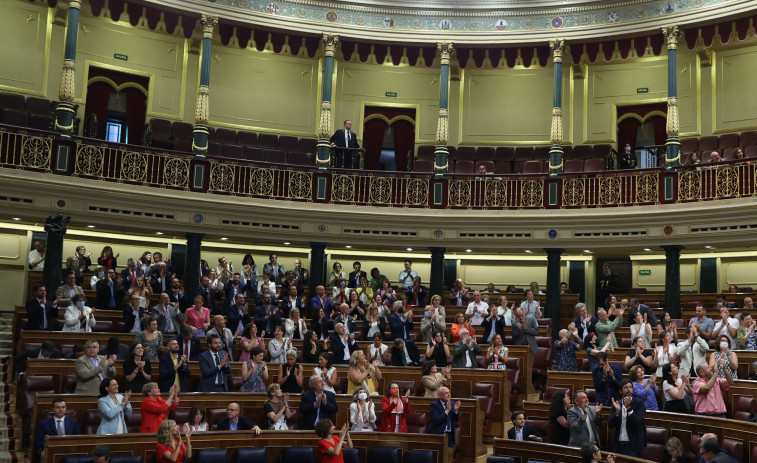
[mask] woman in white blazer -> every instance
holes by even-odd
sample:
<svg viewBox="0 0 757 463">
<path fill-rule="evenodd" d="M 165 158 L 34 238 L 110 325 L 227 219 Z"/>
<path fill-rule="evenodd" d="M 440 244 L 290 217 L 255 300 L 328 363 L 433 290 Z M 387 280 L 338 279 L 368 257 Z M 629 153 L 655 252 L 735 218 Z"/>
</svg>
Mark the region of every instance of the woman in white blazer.
<svg viewBox="0 0 757 463">
<path fill-rule="evenodd" d="M 71 304 L 66 310 L 64 316 L 66 321 L 61 331 L 78 332 L 91 332 L 96 322 L 92 308 L 86 306 L 86 296 L 79 294 L 75 294 L 71 300 Z"/>
<path fill-rule="evenodd" d="M 303 340 L 304 338 L 304 334 L 307 330 L 307 326 L 305 320 L 300 317 L 300 313 L 299 309 L 293 308 L 290 312 L 290 318 L 285 320 L 285 338 L 291 338 Z"/>
</svg>

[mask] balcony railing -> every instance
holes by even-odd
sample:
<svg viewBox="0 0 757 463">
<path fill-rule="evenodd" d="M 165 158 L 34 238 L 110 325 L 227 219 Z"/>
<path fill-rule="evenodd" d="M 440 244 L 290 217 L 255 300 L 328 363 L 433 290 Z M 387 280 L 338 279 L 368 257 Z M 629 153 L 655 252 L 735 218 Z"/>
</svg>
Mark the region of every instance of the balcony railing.
<svg viewBox="0 0 757 463">
<path fill-rule="evenodd" d="M 111 182 L 252 198 L 365 206 L 449 209 L 507 210 L 516 209 L 596 208 L 651 205 L 727 199 L 756 196 L 756 165 L 748 161 L 681 167 L 671 171 L 657 169 L 567 174 L 555 178 L 544 175 L 486 175 L 465 176 L 449 174 L 439 179 L 427 174 L 356 170 L 333 170 L 322 172 L 306 166 L 294 166 L 216 158 L 196 158 L 189 154 L 80 138 L 60 140 L 54 134 L 0 125 L 0 167 L 25 170 Z"/>
</svg>

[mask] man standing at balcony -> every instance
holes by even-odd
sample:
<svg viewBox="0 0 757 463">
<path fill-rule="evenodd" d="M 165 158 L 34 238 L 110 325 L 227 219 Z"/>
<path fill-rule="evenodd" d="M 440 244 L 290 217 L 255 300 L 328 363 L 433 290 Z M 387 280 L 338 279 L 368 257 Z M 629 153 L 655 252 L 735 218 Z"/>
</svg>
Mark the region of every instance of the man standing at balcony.
<svg viewBox="0 0 757 463">
<path fill-rule="evenodd" d="M 360 148 L 355 135 L 351 130 L 352 124 L 351 120 L 344 120 L 344 129 L 337 130 L 330 139 L 332 149 L 333 148 Z M 341 168 L 353 168 L 353 152 L 348 150 L 338 149 L 335 150 L 336 160 L 336 167 Z"/>
</svg>

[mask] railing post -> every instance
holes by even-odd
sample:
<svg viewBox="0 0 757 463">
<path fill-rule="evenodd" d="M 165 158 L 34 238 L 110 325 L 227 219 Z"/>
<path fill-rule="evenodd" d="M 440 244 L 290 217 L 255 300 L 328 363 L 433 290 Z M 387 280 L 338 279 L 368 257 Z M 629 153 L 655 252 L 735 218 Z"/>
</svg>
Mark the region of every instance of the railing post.
<svg viewBox="0 0 757 463">
<path fill-rule="evenodd" d="M 551 143 L 549 165 L 549 176 L 557 176 L 563 172 L 563 150 L 562 146 L 563 136 L 562 105 L 562 57 L 565 47 L 565 40 L 561 39 L 557 39 L 549 42 L 551 48 L 553 52 L 553 102 L 551 132 Z"/>
<path fill-rule="evenodd" d="M 666 150 L 665 169 L 671 169 L 681 164 L 680 159 L 679 122 L 679 118 L 677 96 L 677 44 L 680 34 L 678 26 L 672 25 L 662 27 L 662 32 L 667 40 L 668 66 L 668 91 L 666 131 L 667 135 L 666 144 Z"/>
<path fill-rule="evenodd" d="M 449 125 L 448 116 L 449 85 L 450 73 L 450 58 L 453 51 L 453 45 L 449 42 L 440 42 L 436 45 L 440 53 L 440 92 L 439 113 L 436 136 L 436 141 L 437 145 L 435 150 L 434 173 L 436 177 L 441 177 L 448 172 L 448 157 L 449 151 L 447 146 Z"/>
</svg>

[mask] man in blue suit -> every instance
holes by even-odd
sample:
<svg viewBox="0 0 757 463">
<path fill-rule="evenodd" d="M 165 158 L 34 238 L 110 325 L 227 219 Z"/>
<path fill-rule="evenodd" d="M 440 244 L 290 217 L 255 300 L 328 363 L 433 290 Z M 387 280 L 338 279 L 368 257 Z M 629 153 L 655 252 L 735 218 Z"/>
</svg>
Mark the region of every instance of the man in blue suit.
<svg viewBox="0 0 757 463">
<path fill-rule="evenodd" d="M 171 339 L 168 344 L 168 354 L 161 356 L 159 362 L 159 387 L 162 392 L 168 392 L 171 387 L 176 385 L 179 392 L 189 392 L 186 381 L 191 375 L 190 371 L 187 364 L 188 358 L 180 352 L 180 347 L 177 339 Z"/>
<path fill-rule="evenodd" d="M 316 296 L 312 297 L 310 301 L 310 306 L 311 314 L 315 315 L 317 308 L 323 308 L 325 317 L 327 320 L 331 320 L 331 316 L 334 309 L 331 298 L 326 296 L 325 289 L 323 285 L 316 286 Z"/>
<path fill-rule="evenodd" d="M 258 435 L 262 432 L 258 426 L 251 423 L 249 419 L 243 416 L 240 416 L 241 408 L 239 404 L 235 403 L 230 403 L 227 408 L 227 417 L 220 420 L 217 424 L 216 430 L 221 431 L 251 431 Z"/>
<path fill-rule="evenodd" d="M 137 278 L 144 275 L 141 267 L 137 266 L 137 260 L 133 258 L 129 258 L 127 261 L 127 268 L 121 271 L 122 284 L 122 288 L 128 291 L 135 283 Z"/>
<path fill-rule="evenodd" d="M 619 399 L 620 382 L 622 381 L 623 377 L 622 371 L 620 367 L 608 363 L 605 352 L 599 352 L 596 357 L 597 365 L 592 372 L 593 382 L 596 393 L 595 399 L 597 403 L 608 406 L 612 404 L 612 399 Z"/>
<path fill-rule="evenodd" d="M 302 393 L 300 408 L 300 417 L 298 421 L 298 429 L 314 429 L 317 422 L 324 419 L 333 419 L 338 410 L 335 394 L 329 391 L 324 390 L 324 379 L 319 375 L 312 375 L 309 380 L 310 389 Z"/>
<path fill-rule="evenodd" d="M 34 285 L 33 292 L 35 297 L 26 302 L 27 323 L 24 329 L 29 330 L 55 330 L 55 321 L 58 317 L 58 300 L 51 302 L 46 299 L 46 287 L 41 283 Z"/>
<path fill-rule="evenodd" d="M 222 344 L 220 336 L 216 334 L 210 334 L 208 338 L 209 349 L 204 352 L 200 355 L 199 363 L 201 371 L 201 377 L 198 388 L 198 392 L 228 392 L 228 383 L 226 375 L 230 375 L 232 372 L 229 362 L 229 354 L 222 350 Z"/>
<path fill-rule="evenodd" d="M 406 312 L 405 310 L 403 301 L 398 301 L 394 303 L 395 312 L 389 316 L 389 322 L 391 330 L 391 339 L 398 339 L 406 340 L 410 339 L 409 334 L 413 329 L 413 318 L 411 312 Z"/>
<path fill-rule="evenodd" d="M 190 361 L 198 361 L 202 350 L 200 339 L 194 334 L 189 326 L 185 325 L 181 327 L 181 333 L 174 338 L 178 343 L 181 355 L 186 355 Z"/>
<path fill-rule="evenodd" d="M 613 452 L 629 456 L 640 457 L 642 451 L 646 446 L 646 431 L 644 420 L 646 410 L 644 402 L 633 397 L 633 383 L 627 379 L 621 382 L 620 391 L 622 398 L 619 402 L 612 398 L 613 411 L 608 423 L 609 428 L 614 428 Z"/>
<path fill-rule="evenodd" d="M 60 436 L 76 435 L 80 434 L 80 430 L 78 421 L 71 417 L 66 416 L 66 403 L 64 399 L 60 398 L 55 398 L 52 403 L 52 416 L 43 420 L 38 424 L 34 441 L 34 450 L 41 451 L 45 445 L 45 439 L 47 435 Z"/>
<path fill-rule="evenodd" d="M 451 393 L 447 387 L 440 387 L 437 391 L 438 400 L 433 401 L 430 405 L 431 419 L 426 433 L 433 434 L 447 434 L 448 438 L 448 451 L 450 455 L 449 461 L 451 461 L 454 454 L 455 445 L 454 422 L 459 421 L 460 417 L 459 412 L 460 402 L 451 400 Z"/>
</svg>

